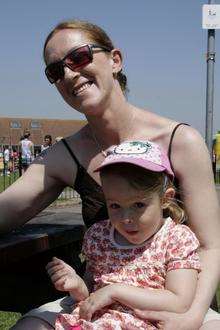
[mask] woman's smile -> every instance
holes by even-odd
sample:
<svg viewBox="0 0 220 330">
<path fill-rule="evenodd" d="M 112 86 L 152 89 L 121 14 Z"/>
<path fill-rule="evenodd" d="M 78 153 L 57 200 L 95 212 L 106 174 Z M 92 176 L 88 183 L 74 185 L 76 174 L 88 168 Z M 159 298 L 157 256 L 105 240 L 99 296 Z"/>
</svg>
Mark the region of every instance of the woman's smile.
<svg viewBox="0 0 220 330">
<path fill-rule="evenodd" d="M 93 83 L 92 81 L 88 81 L 83 83 L 76 85 L 78 86 L 75 86 L 73 90 L 73 94 L 74 96 L 78 96 L 82 94 L 83 94 L 83 92 L 88 90 L 91 86 Z"/>
</svg>

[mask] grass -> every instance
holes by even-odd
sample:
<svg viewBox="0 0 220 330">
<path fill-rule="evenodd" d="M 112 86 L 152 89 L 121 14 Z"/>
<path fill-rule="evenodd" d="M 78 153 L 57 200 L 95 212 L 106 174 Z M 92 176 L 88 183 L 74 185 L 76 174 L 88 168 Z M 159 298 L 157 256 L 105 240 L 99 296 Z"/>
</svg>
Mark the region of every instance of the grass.
<svg viewBox="0 0 220 330">
<path fill-rule="evenodd" d="M 22 315 L 18 313 L 6 312 L 1 312 L 0 310 L 0 330 L 9 330 L 16 322 L 20 317 Z M 218 308 L 220 312 L 220 285 L 217 291 Z"/>
<path fill-rule="evenodd" d="M 5 176 L 0 176 L 0 192 L 2 192 L 3 191 L 15 181 L 19 178 L 19 174 L 18 171 L 16 171 L 12 173 L 8 176 L 7 175 Z M 2 172 L 1 173 L 2 175 Z M 1 330 L 1 327 L 0 329 Z"/>
<path fill-rule="evenodd" d="M 18 313 L 9 312 L 0 312 L 0 330 L 9 330 L 16 322 L 20 317 L 22 315 Z"/>
</svg>

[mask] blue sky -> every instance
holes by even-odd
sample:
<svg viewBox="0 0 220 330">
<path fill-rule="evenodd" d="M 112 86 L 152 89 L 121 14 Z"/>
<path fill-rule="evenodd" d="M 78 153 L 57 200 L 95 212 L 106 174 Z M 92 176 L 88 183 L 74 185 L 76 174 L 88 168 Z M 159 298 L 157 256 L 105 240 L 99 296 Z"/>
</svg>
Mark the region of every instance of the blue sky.
<svg viewBox="0 0 220 330">
<path fill-rule="evenodd" d="M 187 122 L 199 130 L 204 136 L 205 124 L 206 63 L 205 56 L 207 49 L 207 31 L 202 29 L 202 5 L 209 1 L 191 0 L 178 1 L 174 0 L 160 0 L 156 1 L 138 0 L 134 1 L 124 0 L 86 0 L 82 1 L 66 0 L 23 0 L 15 1 L 9 0 L 1 2 L 0 21 L 1 58 L 0 64 L 1 80 L 0 107 L 0 116 L 44 118 L 79 119 L 83 117 L 65 104 L 54 87 L 49 84 L 44 75 L 44 65 L 42 57 L 42 50 L 45 38 L 52 28 L 60 21 L 73 18 L 85 19 L 97 24 L 104 28 L 113 40 L 116 46 L 121 49 L 124 55 L 124 68 L 128 78 L 129 92 L 129 101 L 133 104 L 179 121 Z M 220 30 L 216 30 L 215 96 L 214 105 L 214 133 L 220 126 Z"/>
</svg>

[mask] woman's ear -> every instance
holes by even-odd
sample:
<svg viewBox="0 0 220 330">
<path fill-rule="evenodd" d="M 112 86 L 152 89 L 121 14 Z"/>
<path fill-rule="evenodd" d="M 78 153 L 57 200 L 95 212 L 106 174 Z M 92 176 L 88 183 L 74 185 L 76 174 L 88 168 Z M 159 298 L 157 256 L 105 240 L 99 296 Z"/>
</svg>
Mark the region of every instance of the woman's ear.
<svg viewBox="0 0 220 330">
<path fill-rule="evenodd" d="M 113 74 L 116 74 L 122 70 L 122 55 L 120 50 L 118 49 L 113 49 L 111 52 L 111 56 L 112 70 Z"/>
</svg>

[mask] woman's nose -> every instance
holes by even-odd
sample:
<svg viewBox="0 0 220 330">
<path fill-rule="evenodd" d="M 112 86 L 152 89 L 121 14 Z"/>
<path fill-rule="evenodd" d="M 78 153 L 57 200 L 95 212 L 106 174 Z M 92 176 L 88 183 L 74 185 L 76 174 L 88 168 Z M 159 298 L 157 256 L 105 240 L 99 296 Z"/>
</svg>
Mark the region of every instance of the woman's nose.
<svg viewBox="0 0 220 330">
<path fill-rule="evenodd" d="M 81 74 L 77 71 L 73 71 L 72 69 L 65 65 L 64 68 L 64 78 L 67 78 L 74 79 L 80 75 Z"/>
</svg>

